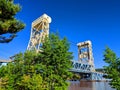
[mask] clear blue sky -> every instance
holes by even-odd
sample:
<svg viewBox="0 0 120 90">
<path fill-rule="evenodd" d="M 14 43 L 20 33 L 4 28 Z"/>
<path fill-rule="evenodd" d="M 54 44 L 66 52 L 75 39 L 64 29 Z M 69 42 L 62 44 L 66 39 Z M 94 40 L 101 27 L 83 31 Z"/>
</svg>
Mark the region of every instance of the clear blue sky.
<svg viewBox="0 0 120 90">
<path fill-rule="evenodd" d="M 24 52 L 26 50 L 30 36 L 31 24 L 32 20 L 33 21 L 40 16 L 45 13 L 49 15 L 52 19 L 52 23 L 50 25 L 50 32 L 52 32 L 58 30 L 60 34 L 61 38 L 62 37 L 66 36 L 67 37 L 69 41 L 73 42 L 75 44 L 82 42 L 86 40 L 91 40 L 92 42 L 93 47 L 93 51 L 95 66 L 97 68 L 99 68 L 105 65 L 104 61 L 103 60 L 103 52 L 105 48 L 105 46 L 109 46 L 112 50 L 116 52 L 119 57 L 120 55 L 120 42 L 119 38 L 120 32 L 120 0 L 15 0 L 15 3 L 18 3 L 22 6 L 22 10 L 15 16 L 26 23 L 25 29 L 18 33 L 18 37 L 17 37 L 11 42 L 7 44 L 0 44 L 0 58 L 8 59 L 10 55 L 11 56 L 20 52 Z M 71 48 L 70 51 L 74 52 L 74 59 L 77 60 L 78 58 L 77 54 L 78 56 L 77 46 L 71 44 Z"/>
</svg>

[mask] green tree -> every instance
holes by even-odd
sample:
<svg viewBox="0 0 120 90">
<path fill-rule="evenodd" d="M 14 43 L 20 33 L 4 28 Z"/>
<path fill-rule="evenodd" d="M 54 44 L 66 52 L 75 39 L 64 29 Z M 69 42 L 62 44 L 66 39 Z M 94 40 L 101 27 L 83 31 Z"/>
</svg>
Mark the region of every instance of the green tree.
<svg viewBox="0 0 120 90">
<path fill-rule="evenodd" d="M 107 47 L 105 50 L 104 55 L 104 61 L 109 65 L 104 67 L 105 71 L 108 75 L 107 74 L 107 78 L 111 79 L 110 84 L 112 87 L 118 89 L 116 90 L 120 90 L 120 60 L 116 55 L 111 49 Z"/>
<path fill-rule="evenodd" d="M 43 83 L 41 75 L 36 71 L 39 71 L 42 66 L 38 63 L 39 59 L 37 57 L 37 53 L 33 51 L 26 51 L 24 54 L 20 53 L 16 55 L 15 54 L 14 61 L 14 62 L 9 63 L 5 66 L 2 66 L 0 69 L 0 88 L 1 86 L 0 90 L 47 90 L 47 88 L 45 88 Z M 45 86 L 47 86 L 46 84 Z"/>
<path fill-rule="evenodd" d="M 36 51 L 27 51 L 24 53 L 20 53 L 14 56 L 14 62 L 11 62 L 6 65 L 7 66 L 2 66 L 0 69 L 0 80 L 1 90 L 3 89 L 4 90 L 68 90 L 68 84 L 66 81 L 67 79 L 72 77 L 72 73 L 69 71 L 71 67 L 72 69 L 71 61 L 73 57 L 71 52 L 69 52 L 69 44 L 66 39 L 67 38 L 60 39 L 59 36 L 55 35 L 56 34 L 51 34 L 49 38 L 46 38 L 42 46 L 42 48 L 41 52 L 37 53 Z"/>
<path fill-rule="evenodd" d="M 56 34 L 52 34 L 47 38 L 46 38 L 44 43 L 43 44 L 42 48 L 42 52 L 39 53 L 39 56 L 40 62 L 44 67 L 42 75 L 44 81 L 47 81 L 49 85 L 48 85 L 49 90 L 68 90 L 68 83 L 66 81 L 67 79 L 72 77 L 72 73 L 68 71 L 72 68 L 71 61 L 73 57 L 72 54 L 72 52 L 69 52 L 69 44 L 66 38 L 60 39 L 60 37 Z"/>
<path fill-rule="evenodd" d="M 21 8 L 18 4 L 14 4 L 13 1 L 14 0 L 0 0 L 0 43 L 7 43 L 11 41 L 11 39 L 12 41 L 15 36 L 16 38 L 16 33 L 23 29 L 25 26 L 22 22 L 18 20 L 14 17 L 17 13 L 18 12 L 19 12 Z"/>
</svg>

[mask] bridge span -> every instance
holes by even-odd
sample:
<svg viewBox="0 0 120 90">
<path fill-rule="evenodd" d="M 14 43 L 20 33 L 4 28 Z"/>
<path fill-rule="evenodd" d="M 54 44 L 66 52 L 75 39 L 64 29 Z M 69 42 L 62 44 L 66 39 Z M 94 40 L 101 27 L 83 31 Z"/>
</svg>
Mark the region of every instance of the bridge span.
<svg viewBox="0 0 120 90">
<path fill-rule="evenodd" d="M 14 61 L 12 60 L 0 60 L 0 63 L 8 63 Z"/>
<path fill-rule="evenodd" d="M 78 61 L 74 60 L 73 62 L 72 60 L 72 67 L 74 68 L 70 69 L 70 71 L 79 75 L 84 79 L 86 80 L 99 81 L 105 81 L 106 79 L 105 80 L 104 75 L 107 75 L 104 73 L 95 71 L 95 68 L 91 65 L 86 63 L 82 63 Z"/>
<path fill-rule="evenodd" d="M 103 73 L 97 72 L 95 71 L 94 60 L 92 50 L 92 44 L 90 40 L 87 41 L 78 43 L 77 45 L 78 49 L 78 60 L 72 60 L 72 64 L 73 68 L 69 71 L 76 73 L 80 75 L 87 76 L 87 79 L 92 80 L 104 80 L 103 75 L 105 74 Z M 50 24 L 52 20 L 51 17 L 50 18 L 47 14 L 43 14 L 43 15 L 34 21 L 32 22 L 31 31 L 30 39 L 28 45 L 27 50 L 36 50 L 37 52 L 40 51 L 41 46 L 44 41 L 45 37 L 49 35 L 49 24 Z M 8 63 L 12 61 L 13 60 L 0 60 L 0 63 Z"/>
</svg>

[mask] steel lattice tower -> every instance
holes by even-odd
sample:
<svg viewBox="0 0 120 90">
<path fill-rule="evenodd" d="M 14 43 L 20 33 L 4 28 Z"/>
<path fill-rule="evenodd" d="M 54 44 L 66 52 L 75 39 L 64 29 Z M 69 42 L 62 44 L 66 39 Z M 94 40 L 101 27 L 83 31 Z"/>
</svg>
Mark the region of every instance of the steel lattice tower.
<svg viewBox="0 0 120 90">
<path fill-rule="evenodd" d="M 49 35 L 49 24 L 51 23 L 51 19 L 48 15 L 44 14 L 43 15 L 39 17 L 39 18 L 32 22 L 31 31 L 30 39 L 28 45 L 27 50 L 34 50 L 39 51 L 41 46 L 44 41 L 45 37 Z"/>
<path fill-rule="evenodd" d="M 80 62 L 87 63 L 94 66 L 94 60 L 92 50 L 92 45 L 91 41 L 84 41 L 86 42 L 82 42 L 77 44 L 78 48 L 78 57 Z"/>
</svg>

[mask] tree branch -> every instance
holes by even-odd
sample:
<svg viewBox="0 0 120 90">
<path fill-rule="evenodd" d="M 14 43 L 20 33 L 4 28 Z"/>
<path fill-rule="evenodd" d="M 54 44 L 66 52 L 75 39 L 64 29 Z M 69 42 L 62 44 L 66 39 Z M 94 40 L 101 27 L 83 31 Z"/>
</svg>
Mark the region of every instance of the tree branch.
<svg viewBox="0 0 120 90">
<path fill-rule="evenodd" d="M 9 38 L 7 38 L 4 36 L 0 35 L 0 43 L 8 43 L 13 40 L 16 36 L 16 34 L 12 34 L 12 36 L 11 34 Z"/>
</svg>

